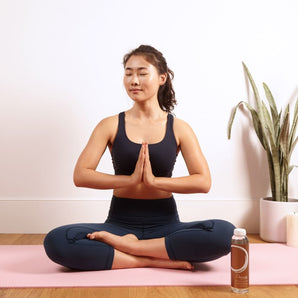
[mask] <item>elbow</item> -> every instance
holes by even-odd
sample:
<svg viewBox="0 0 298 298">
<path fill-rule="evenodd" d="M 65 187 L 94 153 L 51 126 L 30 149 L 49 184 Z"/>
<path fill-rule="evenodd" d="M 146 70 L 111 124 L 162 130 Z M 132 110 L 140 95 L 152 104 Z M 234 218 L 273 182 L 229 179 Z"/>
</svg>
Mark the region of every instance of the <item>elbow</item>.
<svg viewBox="0 0 298 298">
<path fill-rule="evenodd" d="M 208 193 L 210 191 L 211 187 L 211 180 L 210 182 L 206 182 L 205 185 L 203 185 L 201 189 L 201 193 Z"/>
<path fill-rule="evenodd" d="M 78 171 L 75 171 L 73 175 L 73 182 L 76 187 L 84 187 L 84 182 L 81 176 Z"/>
<path fill-rule="evenodd" d="M 73 179 L 74 185 L 77 187 L 82 187 L 82 185 L 79 180 L 75 179 Z"/>
<path fill-rule="evenodd" d="M 209 177 L 211 176 L 207 177 L 205 182 L 204 185 L 203 189 L 203 193 L 208 193 L 210 191 L 212 183 L 211 181 L 211 177 Z"/>
<path fill-rule="evenodd" d="M 208 176 L 201 179 L 200 180 L 198 184 L 197 182 L 197 192 L 200 193 L 208 193 L 210 191 L 211 187 L 211 178 L 212 177 Z"/>
<path fill-rule="evenodd" d="M 76 187 L 82 187 L 82 185 L 80 179 L 77 179 L 79 178 L 74 176 L 73 178 L 73 182 Z"/>
</svg>

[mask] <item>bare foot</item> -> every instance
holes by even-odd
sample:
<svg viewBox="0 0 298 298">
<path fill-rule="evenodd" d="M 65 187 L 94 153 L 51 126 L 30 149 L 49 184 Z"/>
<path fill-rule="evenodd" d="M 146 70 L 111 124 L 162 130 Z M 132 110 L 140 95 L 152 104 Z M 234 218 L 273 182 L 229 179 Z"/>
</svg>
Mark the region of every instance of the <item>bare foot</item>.
<svg viewBox="0 0 298 298">
<path fill-rule="evenodd" d="M 124 253 L 115 249 L 115 253 L 113 262 L 112 269 L 135 268 L 142 268 L 146 267 L 157 268 L 178 269 L 189 270 L 193 270 L 193 265 L 190 263 L 186 261 L 175 261 L 168 259 L 163 259 L 148 257 L 136 256 Z"/>
<path fill-rule="evenodd" d="M 138 241 L 138 238 L 133 234 L 127 234 L 123 236 L 119 236 L 108 232 L 106 231 L 98 231 L 100 232 L 95 232 L 87 234 L 87 237 L 92 240 L 96 240 L 104 242 L 109 244 L 112 242 L 116 242 L 125 240 L 126 241 Z"/>
<path fill-rule="evenodd" d="M 97 232 L 94 232 L 86 236 L 90 239 L 93 240 L 101 241 L 110 245 L 116 249 L 123 252 L 133 254 L 133 249 L 139 240 L 138 239 L 134 234 L 128 234 L 123 236 L 119 236 L 108 232 L 106 231 L 101 231 Z"/>
<path fill-rule="evenodd" d="M 94 240 L 101 241 L 110 245 L 115 248 L 118 252 L 123 253 L 124 259 L 127 258 L 127 254 L 134 258 L 130 260 L 133 267 L 151 267 L 166 268 L 179 269 L 192 270 L 193 268 L 192 264 L 186 261 L 178 261 L 170 260 L 167 253 L 165 246 L 165 242 L 164 238 L 160 238 L 144 240 L 139 240 L 134 234 L 129 234 L 122 236 L 115 235 L 111 233 L 104 231 L 96 232 L 87 235 L 88 238 Z M 118 262 L 114 265 L 118 268 L 121 268 L 123 262 L 121 261 L 119 266 Z M 123 256 L 120 253 L 119 256 Z"/>
<path fill-rule="evenodd" d="M 180 261 L 170 260 L 167 255 L 167 253 L 161 254 L 161 250 L 165 250 L 164 243 L 164 239 L 139 240 L 134 234 L 129 234 L 122 236 L 115 235 L 111 233 L 104 231 L 96 232 L 87 235 L 88 239 L 94 240 L 101 241 L 110 245 L 115 248 L 115 256 L 113 265 L 113 269 L 120 268 L 152 267 L 159 268 L 180 269 L 189 270 L 193 270 L 193 265 L 186 261 Z M 148 250 L 149 247 L 149 252 L 145 253 L 144 250 L 140 249 L 145 246 Z M 154 249 L 158 253 L 153 253 Z M 158 246 L 154 245 L 158 242 Z M 144 253 L 140 253 L 142 250 Z"/>
<path fill-rule="evenodd" d="M 144 260 L 146 265 L 144 267 L 166 268 L 171 269 L 178 269 L 189 270 L 193 270 L 193 265 L 190 263 L 186 261 L 177 261 L 168 259 L 161 259 L 151 258 L 147 258 L 147 260 Z"/>
</svg>

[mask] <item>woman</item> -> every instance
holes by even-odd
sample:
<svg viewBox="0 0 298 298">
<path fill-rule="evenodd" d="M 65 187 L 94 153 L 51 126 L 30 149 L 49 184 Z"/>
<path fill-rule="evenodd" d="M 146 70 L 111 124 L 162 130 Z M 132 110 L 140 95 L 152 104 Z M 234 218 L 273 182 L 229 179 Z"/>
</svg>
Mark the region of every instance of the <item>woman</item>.
<svg viewBox="0 0 298 298">
<path fill-rule="evenodd" d="M 76 186 L 98 189 L 114 189 L 108 219 L 102 224 L 75 224 L 56 228 L 47 235 L 44 244 L 46 252 L 54 262 L 78 270 L 98 270 L 143 267 L 152 267 L 193 269 L 193 262 L 203 262 L 213 260 L 229 253 L 234 226 L 230 223 L 222 220 L 212 220 L 184 223 L 180 222 L 172 193 L 207 193 L 212 185 L 208 165 L 193 131 L 187 123 L 174 117 L 171 113 L 176 102 L 172 83 L 173 73 L 168 67 L 163 55 L 152 47 L 143 45 L 124 56 L 124 83 L 127 93 L 134 103 L 132 108 L 117 115 L 103 119 L 94 130 L 87 145 L 79 157 L 74 172 L 74 182 Z M 95 171 L 107 146 L 111 153 L 115 175 Z M 190 175 L 183 177 L 171 178 L 177 154 L 181 151 Z"/>
</svg>

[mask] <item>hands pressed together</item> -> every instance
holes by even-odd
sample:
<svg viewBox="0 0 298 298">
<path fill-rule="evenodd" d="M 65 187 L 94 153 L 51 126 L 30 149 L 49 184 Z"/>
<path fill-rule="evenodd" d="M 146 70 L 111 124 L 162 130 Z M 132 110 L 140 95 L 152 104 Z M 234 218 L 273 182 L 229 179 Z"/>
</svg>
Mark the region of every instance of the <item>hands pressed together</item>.
<svg viewBox="0 0 298 298">
<path fill-rule="evenodd" d="M 134 183 L 143 183 L 146 185 L 151 186 L 154 184 L 155 176 L 153 175 L 149 156 L 149 152 L 148 143 L 144 142 L 143 142 L 139 153 L 138 160 L 136 164 L 135 170 L 131 176 L 133 180 Z"/>
</svg>

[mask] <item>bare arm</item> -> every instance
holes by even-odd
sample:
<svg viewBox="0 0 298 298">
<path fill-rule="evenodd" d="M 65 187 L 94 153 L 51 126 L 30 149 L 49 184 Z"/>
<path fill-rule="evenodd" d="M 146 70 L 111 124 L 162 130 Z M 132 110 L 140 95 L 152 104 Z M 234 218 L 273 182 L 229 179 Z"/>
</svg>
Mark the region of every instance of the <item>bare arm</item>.
<svg viewBox="0 0 298 298">
<path fill-rule="evenodd" d="M 174 125 L 175 133 L 177 136 L 183 157 L 185 161 L 189 174 L 188 176 L 171 178 L 163 177 L 154 177 L 152 173 L 149 158 L 148 150 L 146 150 L 146 156 L 144 172 L 144 183 L 152 186 L 158 189 L 165 191 L 179 193 L 206 193 L 210 190 L 211 184 L 211 177 L 208 165 L 199 145 L 197 138 L 190 126 L 182 120 L 175 119 Z"/>
<path fill-rule="evenodd" d="M 116 189 L 134 185 L 140 183 L 143 169 L 144 150 L 140 150 L 140 156 L 134 173 L 128 176 L 124 175 L 112 175 L 97 171 L 96 169 L 100 160 L 106 149 L 113 139 L 113 135 L 116 131 L 118 120 L 113 116 L 101 121 L 94 130 L 85 148 L 79 158 L 75 167 L 73 178 L 75 186 L 99 189 Z"/>
</svg>

